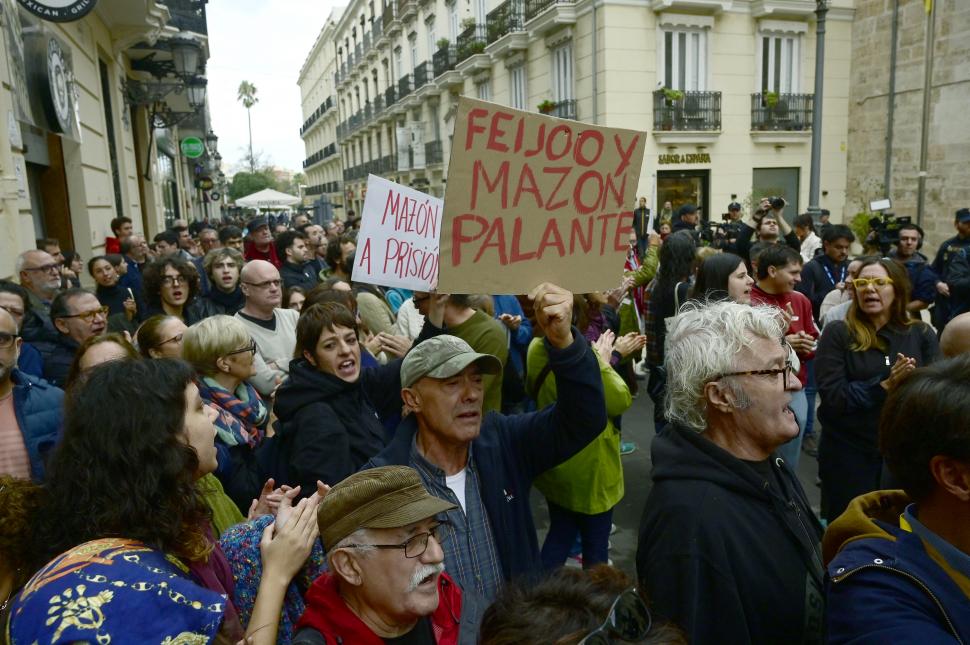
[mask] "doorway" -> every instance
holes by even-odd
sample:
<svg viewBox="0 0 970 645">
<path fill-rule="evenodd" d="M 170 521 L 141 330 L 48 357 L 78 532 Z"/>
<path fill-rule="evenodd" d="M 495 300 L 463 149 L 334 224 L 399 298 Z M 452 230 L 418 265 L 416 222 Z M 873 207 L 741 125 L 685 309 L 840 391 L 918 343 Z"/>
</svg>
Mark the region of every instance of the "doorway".
<svg viewBox="0 0 970 645">
<path fill-rule="evenodd" d="M 662 212 L 666 202 L 670 202 L 672 215 L 676 215 L 680 207 L 687 204 L 693 204 L 697 206 L 702 220 L 706 221 L 710 218 L 709 196 L 710 170 L 684 170 L 682 171 L 660 171 L 657 175 L 657 209 Z"/>
</svg>

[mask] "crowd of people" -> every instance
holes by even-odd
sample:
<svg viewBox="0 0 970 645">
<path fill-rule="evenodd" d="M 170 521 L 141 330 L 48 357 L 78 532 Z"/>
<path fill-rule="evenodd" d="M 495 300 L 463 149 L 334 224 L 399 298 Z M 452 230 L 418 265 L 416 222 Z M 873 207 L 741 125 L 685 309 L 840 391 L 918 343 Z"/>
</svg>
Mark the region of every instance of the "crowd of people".
<svg viewBox="0 0 970 645">
<path fill-rule="evenodd" d="M 709 236 L 696 206 L 664 207 L 651 228 L 644 199 L 634 211 L 629 250 L 612 291 L 578 294 L 545 282 L 526 295 L 412 292 L 353 281 L 357 230 L 338 221 L 320 225 L 301 214 L 279 222 L 258 214 L 245 222 L 176 224 L 147 241 L 124 216 L 113 220 L 103 254 L 85 261 L 46 238 L 16 259 L 17 282 L 0 280 L 0 637 L 12 643 L 486 643 L 672 643 L 959 642 L 970 637 L 970 433 L 964 429 L 970 367 L 970 209 L 956 212 L 957 236 L 942 245 L 933 263 L 920 253 L 923 230 L 903 224 L 893 251 L 849 257 L 855 237 L 849 228 L 800 215 L 787 223 L 784 199 L 766 198 L 749 214 L 732 202 L 729 226 Z M 624 415 L 642 389 L 653 402 L 652 482 L 640 525 L 635 580 L 612 565 L 609 554 L 614 509 L 624 496 L 623 456 L 638 447 L 622 437 Z M 796 472 L 802 451 L 817 457 L 822 508 L 813 510 Z M 548 502 L 550 525 L 540 545 L 529 499 L 534 486 Z"/>
</svg>

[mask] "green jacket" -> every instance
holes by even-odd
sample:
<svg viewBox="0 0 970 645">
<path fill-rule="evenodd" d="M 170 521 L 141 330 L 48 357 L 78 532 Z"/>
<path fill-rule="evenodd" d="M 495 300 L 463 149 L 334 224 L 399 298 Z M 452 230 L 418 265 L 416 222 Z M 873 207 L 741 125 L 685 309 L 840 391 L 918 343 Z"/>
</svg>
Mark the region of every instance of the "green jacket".
<svg viewBox="0 0 970 645">
<path fill-rule="evenodd" d="M 638 270 L 625 272 L 625 275 L 629 275 L 633 277 L 635 286 L 642 286 L 646 285 L 656 276 L 659 265 L 659 246 L 649 246 L 641 261 L 641 266 Z"/>
<path fill-rule="evenodd" d="M 586 447 L 567 461 L 541 474 L 533 482 L 549 501 L 571 511 L 586 514 L 598 514 L 613 508 L 624 496 L 624 481 L 619 449 L 620 433 L 611 420 L 630 408 L 632 398 L 628 387 L 619 375 L 597 355 L 603 382 L 608 421 L 605 429 Z M 535 380 L 548 361 L 548 356 L 541 338 L 535 338 L 530 344 L 527 354 L 528 390 L 532 391 Z M 557 397 L 555 379 L 550 372 L 541 385 L 536 402 L 540 409 L 554 403 Z"/>
</svg>

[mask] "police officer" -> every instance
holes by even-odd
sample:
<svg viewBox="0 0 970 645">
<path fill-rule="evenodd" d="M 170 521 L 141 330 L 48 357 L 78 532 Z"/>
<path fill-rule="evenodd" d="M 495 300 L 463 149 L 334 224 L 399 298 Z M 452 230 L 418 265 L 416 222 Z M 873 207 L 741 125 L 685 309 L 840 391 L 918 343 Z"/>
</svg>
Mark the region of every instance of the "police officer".
<svg viewBox="0 0 970 645">
<path fill-rule="evenodd" d="M 967 250 L 970 246 L 970 208 L 962 208 L 956 211 L 954 223 L 957 235 L 944 242 L 939 248 L 932 266 L 933 271 L 941 278 L 936 284 L 938 295 L 933 314 L 933 324 L 941 333 L 944 326 L 954 317 L 970 309 L 970 264 L 967 257 Z"/>
</svg>

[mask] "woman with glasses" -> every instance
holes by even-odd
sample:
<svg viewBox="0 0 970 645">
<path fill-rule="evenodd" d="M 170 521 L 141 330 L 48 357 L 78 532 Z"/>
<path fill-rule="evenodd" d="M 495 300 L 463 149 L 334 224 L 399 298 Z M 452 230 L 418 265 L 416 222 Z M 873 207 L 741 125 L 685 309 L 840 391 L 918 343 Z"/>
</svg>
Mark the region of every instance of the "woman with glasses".
<svg viewBox="0 0 970 645">
<path fill-rule="evenodd" d="M 143 275 L 143 284 L 147 305 L 148 315 L 164 314 L 178 317 L 187 325 L 191 325 L 204 317 L 196 298 L 199 292 L 199 277 L 194 265 L 176 256 L 170 256 L 151 263 L 145 267 Z"/>
<path fill-rule="evenodd" d="M 829 322 L 821 336 L 816 355 L 816 374 L 821 402 L 818 417 L 824 429 L 819 447 L 819 475 L 822 481 L 821 515 L 830 521 L 838 517 L 854 497 L 879 489 L 883 462 L 878 449 L 878 422 L 887 393 L 915 368 L 927 365 L 938 357 L 937 336 L 928 325 L 910 318 L 906 310 L 910 286 L 905 268 L 887 258 L 868 257 L 861 261 L 858 277 L 853 280 L 854 297 L 845 320 Z"/>
<path fill-rule="evenodd" d="M 138 329 L 135 335 L 135 343 L 141 355 L 145 358 L 153 359 L 166 358 L 181 358 L 183 335 L 187 328 L 184 322 L 176 316 L 156 315 L 147 319 Z"/>
<path fill-rule="evenodd" d="M 259 497 L 262 487 L 268 476 L 259 465 L 257 456 L 262 444 L 271 411 L 248 381 L 256 372 L 256 346 L 244 324 L 231 316 L 217 315 L 194 324 L 184 332 L 182 351 L 183 357 L 196 371 L 200 397 L 217 408 L 218 415 L 214 422 L 217 432 L 218 467 L 215 472 L 229 496 L 244 513 L 248 509 L 252 500 Z"/>
</svg>

